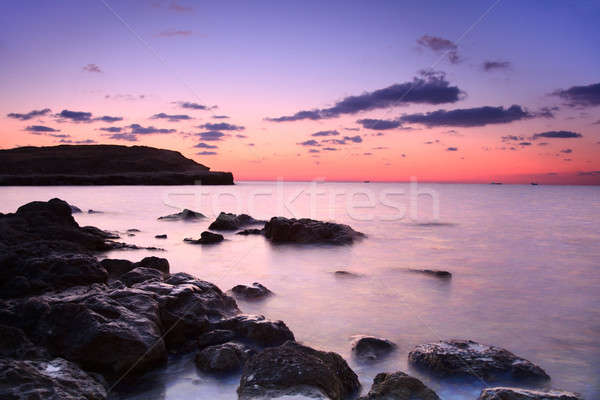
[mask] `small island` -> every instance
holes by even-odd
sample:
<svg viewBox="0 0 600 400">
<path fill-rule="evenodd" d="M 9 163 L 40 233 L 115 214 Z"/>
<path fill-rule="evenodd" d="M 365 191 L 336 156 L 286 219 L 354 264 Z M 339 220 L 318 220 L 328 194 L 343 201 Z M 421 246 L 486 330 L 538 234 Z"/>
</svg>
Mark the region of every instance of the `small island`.
<svg viewBox="0 0 600 400">
<path fill-rule="evenodd" d="M 195 184 L 208 185 L 234 185 L 232 172 L 210 171 L 210 168 L 185 157 L 180 152 L 143 146 L 99 145 L 60 145 L 47 147 L 22 147 L 0 151 L 0 186 L 47 186 L 70 185 L 191 185 Z"/>
</svg>

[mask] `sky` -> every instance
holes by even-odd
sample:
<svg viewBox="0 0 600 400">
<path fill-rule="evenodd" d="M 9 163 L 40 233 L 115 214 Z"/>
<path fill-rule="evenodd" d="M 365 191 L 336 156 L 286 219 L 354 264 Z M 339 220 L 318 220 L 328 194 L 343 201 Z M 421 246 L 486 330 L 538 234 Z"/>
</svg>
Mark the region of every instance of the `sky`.
<svg viewBox="0 0 600 400">
<path fill-rule="evenodd" d="M 0 19 L 0 148 L 96 143 L 151 146 L 175 150 L 215 170 L 232 171 L 237 180 L 268 180 L 395 181 L 484 182 L 570 184 L 600 184 L 600 2 L 587 0 L 559 1 L 484 0 L 470 1 L 240 1 L 208 2 L 193 0 L 32 0 L 24 2 L 3 2 Z"/>
</svg>

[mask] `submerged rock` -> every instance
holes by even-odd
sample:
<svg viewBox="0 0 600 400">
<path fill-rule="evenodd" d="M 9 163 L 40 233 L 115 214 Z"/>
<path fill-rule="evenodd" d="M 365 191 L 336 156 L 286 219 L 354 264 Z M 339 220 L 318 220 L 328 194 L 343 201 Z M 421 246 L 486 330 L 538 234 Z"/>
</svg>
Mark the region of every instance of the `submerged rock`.
<svg viewBox="0 0 600 400">
<path fill-rule="evenodd" d="M 418 379 L 401 372 L 394 373 L 380 373 L 374 379 L 373 384 L 368 394 L 359 398 L 359 400 L 440 400 L 435 392 L 424 384 Z"/>
<path fill-rule="evenodd" d="M 237 230 L 243 227 L 248 225 L 259 224 L 264 224 L 266 221 L 257 220 L 250 216 L 246 214 L 242 214 L 238 215 L 230 213 L 221 212 L 218 216 L 215 221 L 214 220 L 208 228 L 212 230 L 222 231 Z"/>
<path fill-rule="evenodd" d="M 224 239 L 223 235 L 214 233 L 208 231 L 205 231 L 201 233 L 201 238 L 196 240 L 188 238 L 184 239 L 184 241 L 189 243 L 196 244 L 214 244 L 222 242 Z"/>
<path fill-rule="evenodd" d="M 543 369 L 527 360 L 523 359 L 504 349 L 497 347 L 480 344 L 469 340 L 450 340 L 420 345 L 409 353 L 409 362 L 414 366 L 440 376 L 471 376 L 488 381 L 508 379 L 523 381 L 542 382 L 551 379 Z"/>
<path fill-rule="evenodd" d="M 235 234 L 240 235 L 263 235 L 264 233 L 264 229 L 250 228 L 251 229 L 246 229 L 238 232 Z"/>
<path fill-rule="evenodd" d="M 352 244 L 356 239 L 366 236 L 359 232 L 355 231 L 348 225 L 319 221 L 305 218 L 303 219 L 289 219 L 282 217 L 273 217 L 270 221 L 265 224 L 265 236 L 273 242 L 315 243 L 321 243 L 341 245 L 342 244 Z"/>
<path fill-rule="evenodd" d="M 503 387 L 496 387 L 494 388 L 487 388 L 482 391 L 478 399 L 479 400 L 583 400 L 581 394 L 557 390 L 545 391 L 529 390 L 517 388 Z"/>
<path fill-rule="evenodd" d="M 253 357 L 246 362 L 237 392 L 240 399 L 269 398 L 296 394 L 313 396 L 318 393 L 334 400 L 341 400 L 355 393 L 360 386 L 357 376 L 340 355 L 332 352 L 323 352 L 292 342 L 287 342 L 280 346 L 266 349 Z"/>
<path fill-rule="evenodd" d="M 369 336 L 362 336 L 355 340 L 352 347 L 353 355 L 359 359 L 365 361 L 374 361 L 383 358 L 396 349 L 396 345 L 392 342 L 386 339 Z"/>
<path fill-rule="evenodd" d="M 178 220 L 191 221 L 199 219 L 206 218 L 202 213 L 197 212 L 187 209 L 185 209 L 180 212 L 160 217 L 159 216 L 158 220 L 165 220 L 176 221 Z"/>
<path fill-rule="evenodd" d="M 158 239 L 167 239 L 168 235 L 167 237 L 167 234 L 158 234 L 160 235 L 155 235 L 155 238 Z"/>
<path fill-rule="evenodd" d="M 102 214 L 105 212 L 96 210 L 90 209 L 89 209 L 88 212 L 88 214 Z"/>
<path fill-rule="evenodd" d="M 59 358 L 48 361 L 21 361 L 5 359 L 0 359 L 0 398 L 7 399 L 30 399 L 59 400 L 72 399 L 103 400 L 107 398 L 107 392 L 102 382 L 82 370 L 75 364 Z"/>
<path fill-rule="evenodd" d="M 450 272 L 442 270 L 421 269 L 410 269 L 411 272 L 413 272 L 425 274 L 441 278 L 450 278 L 453 276 Z"/>
<path fill-rule="evenodd" d="M 197 353 L 195 360 L 197 367 L 205 372 L 230 373 L 241 369 L 245 363 L 256 351 L 242 344 L 231 342 L 207 347 Z"/>
<path fill-rule="evenodd" d="M 255 281 L 251 286 L 243 285 L 237 285 L 230 290 L 234 295 L 237 298 L 248 300 L 255 300 L 262 299 L 269 296 L 274 293 L 263 285 Z"/>
<path fill-rule="evenodd" d="M 344 270 L 338 270 L 334 272 L 334 275 L 337 277 L 346 278 L 356 278 L 361 276 L 361 275 L 356 273 Z"/>
</svg>

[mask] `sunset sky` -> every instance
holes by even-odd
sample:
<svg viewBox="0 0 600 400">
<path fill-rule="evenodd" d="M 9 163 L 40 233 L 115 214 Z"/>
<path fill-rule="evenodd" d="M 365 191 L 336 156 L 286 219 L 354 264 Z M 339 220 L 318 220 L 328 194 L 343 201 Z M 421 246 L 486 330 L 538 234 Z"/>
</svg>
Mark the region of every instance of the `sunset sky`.
<svg viewBox="0 0 600 400">
<path fill-rule="evenodd" d="M 0 19 L 0 148 L 82 143 L 102 143 L 151 146 L 177 150 L 214 170 L 232 171 L 237 180 L 269 179 L 406 181 L 411 177 L 424 181 L 459 182 L 523 182 L 600 184 L 600 3 L 596 1 L 374 1 L 289 1 L 99 0 L 29 1 L 3 2 Z"/>
</svg>

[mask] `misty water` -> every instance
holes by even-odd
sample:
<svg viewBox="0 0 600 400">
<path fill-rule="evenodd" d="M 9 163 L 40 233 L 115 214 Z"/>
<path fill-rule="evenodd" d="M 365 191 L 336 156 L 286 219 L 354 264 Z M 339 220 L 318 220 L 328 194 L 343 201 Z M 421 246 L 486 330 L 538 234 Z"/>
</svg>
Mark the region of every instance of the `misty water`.
<svg viewBox="0 0 600 400">
<path fill-rule="evenodd" d="M 444 399 L 476 399 L 483 383 L 444 382 L 410 369 L 406 354 L 418 344 L 456 337 L 502 347 L 543 367 L 552 378 L 550 387 L 582 393 L 588 399 L 600 398 L 600 187 L 566 186 L 421 184 L 416 187 L 406 183 L 304 183 L 244 182 L 231 187 L 0 187 L 0 213 L 12 212 L 26 202 L 58 197 L 85 210 L 91 209 L 103 212 L 75 214 L 78 223 L 121 232 L 122 242 L 165 248 L 164 252 L 141 250 L 112 251 L 102 256 L 135 260 L 151 255 L 168 258 L 172 272 L 187 272 L 227 290 L 236 284 L 263 283 L 276 294 L 262 302 L 237 302 L 243 311 L 285 321 L 300 342 L 316 348 L 340 353 L 358 375 L 366 393 L 377 372 L 405 371 L 420 378 Z M 198 238 L 219 211 L 246 212 L 264 220 L 276 215 L 315 218 L 345 223 L 366 234 L 367 238 L 351 246 L 273 245 L 260 236 L 243 236 L 225 232 L 226 241 L 210 247 L 183 243 L 184 237 Z M 192 355 L 173 358 L 168 367 L 149 374 L 132 387 L 121 387 L 112 398 L 127 399 L 235 399 L 239 375 L 218 378 L 197 371 Z M 362 334 L 384 337 L 395 342 L 399 349 L 380 363 L 363 364 L 350 355 L 353 336 Z M 157 221 L 157 217 L 179 211 L 180 206 L 204 213 L 209 217 L 198 222 Z M 413 268 L 450 270 L 452 279 L 442 279 L 409 271 Z M 335 270 L 348 270 L 361 276 L 353 278 L 335 276 Z M 126 229 L 140 229 L 134 236 L 127 236 Z M 154 239 L 156 234 L 168 234 L 167 240 Z"/>
</svg>

